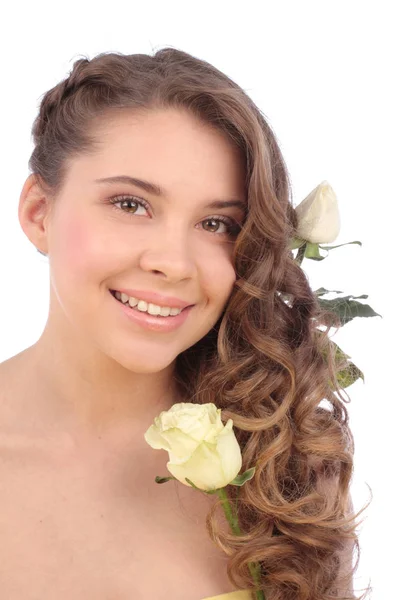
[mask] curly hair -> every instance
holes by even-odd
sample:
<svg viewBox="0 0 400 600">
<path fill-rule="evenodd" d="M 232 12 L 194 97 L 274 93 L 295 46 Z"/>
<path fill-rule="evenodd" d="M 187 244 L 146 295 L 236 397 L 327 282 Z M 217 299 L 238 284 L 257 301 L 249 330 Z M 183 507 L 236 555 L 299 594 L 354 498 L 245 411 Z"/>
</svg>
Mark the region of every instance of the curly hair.
<svg viewBox="0 0 400 600">
<path fill-rule="evenodd" d="M 321 600 L 354 598 L 351 580 L 359 561 L 358 514 L 354 514 L 349 490 L 353 469 L 354 444 L 345 403 L 351 401 L 338 384 L 337 374 L 340 369 L 329 334 L 331 328 L 340 328 L 337 316 L 321 308 L 304 272 L 294 259 L 291 244 L 297 225 L 288 171 L 275 136 L 264 115 L 239 85 L 212 65 L 178 49 L 166 47 L 151 55 L 141 54 L 102 53 L 93 58 L 76 60 L 68 77 L 43 95 L 32 130 L 34 148 L 28 166 L 55 199 L 64 184 L 70 158 L 97 152 L 96 126 L 110 113 L 124 109 L 142 111 L 171 107 L 185 110 L 223 132 L 240 151 L 246 168 L 247 214 L 234 246 L 235 285 L 222 316 L 208 334 L 176 358 L 175 378 L 179 389 L 187 401 L 216 404 L 225 419 L 232 418 L 242 453 L 244 469 L 257 466 L 255 476 L 242 487 L 227 486 L 228 498 L 237 505 L 241 536 L 223 530 L 215 515 L 222 502 L 217 497 L 205 521 L 209 536 L 228 557 L 228 578 L 239 589 L 257 590 L 247 567 L 252 562 L 259 562 L 262 575 L 259 587 L 269 600 Z M 343 554 L 346 549 L 351 560 L 355 548 L 358 560 L 350 573 L 343 577 Z"/>
</svg>

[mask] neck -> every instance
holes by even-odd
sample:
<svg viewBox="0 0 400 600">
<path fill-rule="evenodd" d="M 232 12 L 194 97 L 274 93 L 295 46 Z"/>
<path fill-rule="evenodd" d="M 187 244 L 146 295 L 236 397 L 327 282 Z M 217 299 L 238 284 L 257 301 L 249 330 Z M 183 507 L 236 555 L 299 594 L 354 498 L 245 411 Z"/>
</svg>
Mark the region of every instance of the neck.
<svg viewBox="0 0 400 600">
<path fill-rule="evenodd" d="M 110 358 L 93 349 L 89 350 L 82 344 L 72 350 L 67 344 L 52 344 L 44 331 L 41 338 L 35 344 L 19 354 L 15 372 L 16 384 L 18 378 L 28 386 L 23 414 L 32 416 L 32 421 L 39 423 L 45 430 L 58 430 L 88 437 L 111 436 L 125 432 L 143 435 L 154 419 L 163 410 L 167 410 L 177 402 L 183 401 L 178 395 L 173 375 L 174 364 L 158 373 L 134 373 Z"/>
</svg>

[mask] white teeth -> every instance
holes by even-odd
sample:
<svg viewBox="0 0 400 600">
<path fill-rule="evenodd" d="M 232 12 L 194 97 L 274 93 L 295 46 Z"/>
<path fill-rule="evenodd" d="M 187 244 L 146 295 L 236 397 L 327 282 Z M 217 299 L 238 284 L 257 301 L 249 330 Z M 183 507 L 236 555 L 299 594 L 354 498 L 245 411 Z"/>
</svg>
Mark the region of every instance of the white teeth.
<svg viewBox="0 0 400 600">
<path fill-rule="evenodd" d="M 137 309 L 140 311 L 145 312 L 147 312 L 148 304 L 144 301 L 140 300 L 137 305 Z"/>
<path fill-rule="evenodd" d="M 130 297 L 129 297 L 128 301 L 130 306 L 133 308 L 138 305 L 138 300 L 136 298 Z"/>
<path fill-rule="evenodd" d="M 157 305 L 150 303 L 149 302 L 148 308 L 148 312 L 153 315 L 157 315 L 161 314 L 161 307 Z"/>
<path fill-rule="evenodd" d="M 175 316 L 179 314 L 184 309 L 166 307 L 162 307 L 133 297 L 129 297 L 127 294 L 116 291 L 115 294 L 116 298 L 125 304 L 128 303 L 131 308 L 135 308 L 142 312 L 147 312 L 152 315 L 169 316 Z"/>
</svg>

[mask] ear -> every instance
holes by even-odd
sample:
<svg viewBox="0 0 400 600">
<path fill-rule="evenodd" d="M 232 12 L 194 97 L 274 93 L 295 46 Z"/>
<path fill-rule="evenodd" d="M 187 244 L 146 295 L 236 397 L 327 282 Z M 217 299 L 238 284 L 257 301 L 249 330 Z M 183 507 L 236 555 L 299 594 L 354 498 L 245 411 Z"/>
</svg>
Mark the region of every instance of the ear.
<svg viewBox="0 0 400 600">
<path fill-rule="evenodd" d="M 48 243 L 47 239 L 48 227 L 48 220 L 50 216 L 51 205 L 50 201 L 42 187 L 40 185 L 37 176 L 31 173 L 25 182 L 20 197 L 18 211 L 18 216 L 21 227 L 25 234 L 35 247 L 46 255 L 48 251 Z"/>
</svg>

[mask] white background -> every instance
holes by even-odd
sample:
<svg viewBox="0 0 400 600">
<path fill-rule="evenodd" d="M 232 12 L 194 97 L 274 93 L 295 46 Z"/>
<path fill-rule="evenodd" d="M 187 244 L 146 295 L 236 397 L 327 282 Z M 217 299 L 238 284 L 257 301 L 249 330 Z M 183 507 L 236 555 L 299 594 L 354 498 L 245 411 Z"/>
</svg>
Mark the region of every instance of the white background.
<svg viewBox="0 0 400 600">
<path fill-rule="evenodd" d="M 99 2 L 17 3 L 3 11 L 3 32 L 0 40 L 1 82 L 1 192 L 0 251 L 1 261 L 0 362 L 35 342 L 44 328 L 48 307 L 48 262 L 38 254 L 21 230 L 17 215 L 19 196 L 28 172 L 27 162 L 32 150 L 30 131 L 42 94 L 67 76 L 75 60 L 83 56 L 90 58 L 101 52 L 149 53 L 167 45 L 182 49 L 215 65 L 240 84 L 261 108 L 277 136 L 290 172 L 296 206 L 322 179 L 330 182 L 338 197 L 342 227 L 335 244 L 361 240 L 362 246 L 352 245 L 333 250 L 324 262 L 302 261 L 314 290 L 321 286 L 355 295 L 368 294 L 367 302 L 384 318 L 354 319 L 333 338 L 365 374 L 365 384 L 360 380 L 347 389 L 352 401 L 348 407 L 356 445 L 355 466 L 352 493 L 356 509 L 369 500 L 369 485 L 374 496 L 360 529 L 361 561 L 355 580 L 356 591 L 371 582 L 373 599 L 400 598 L 397 581 L 399 555 L 394 539 L 399 535 L 398 506 L 397 434 L 399 411 L 397 343 L 399 332 L 397 314 L 399 269 L 395 246 L 399 214 L 398 170 L 399 160 L 399 23 L 395 16 L 396 2 L 316 1 L 176 2 L 123 2 L 115 0 L 103 9 Z"/>
</svg>

